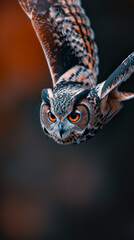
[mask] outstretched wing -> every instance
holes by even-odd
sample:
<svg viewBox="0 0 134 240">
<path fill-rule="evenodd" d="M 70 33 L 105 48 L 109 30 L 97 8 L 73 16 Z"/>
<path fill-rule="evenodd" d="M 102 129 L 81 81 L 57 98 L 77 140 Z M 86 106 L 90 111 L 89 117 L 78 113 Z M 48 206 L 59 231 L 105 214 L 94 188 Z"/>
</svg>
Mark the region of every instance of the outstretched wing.
<svg viewBox="0 0 134 240">
<path fill-rule="evenodd" d="M 74 73 L 72 69 L 77 68 L 77 75 L 78 79 L 82 68 L 83 73 L 83 79 L 91 77 L 93 81 L 92 85 L 96 84 L 96 78 L 98 74 L 98 63 L 97 48 L 94 42 L 94 34 L 90 26 L 89 20 L 81 6 L 80 0 L 18 0 L 23 9 L 31 19 L 34 28 L 41 44 L 47 60 L 50 70 L 53 81 L 54 86 L 60 77 L 69 70 L 69 76 L 73 77 Z M 76 67 L 80 65 L 80 69 Z M 86 74 L 84 74 L 85 70 Z"/>
</svg>

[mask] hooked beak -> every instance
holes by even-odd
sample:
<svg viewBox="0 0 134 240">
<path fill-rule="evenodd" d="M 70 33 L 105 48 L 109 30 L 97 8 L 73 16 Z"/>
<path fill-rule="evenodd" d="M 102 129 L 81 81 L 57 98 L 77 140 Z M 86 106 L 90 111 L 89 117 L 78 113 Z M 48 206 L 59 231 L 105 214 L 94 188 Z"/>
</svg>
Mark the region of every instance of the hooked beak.
<svg viewBox="0 0 134 240">
<path fill-rule="evenodd" d="M 59 132 L 61 137 L 61 139 L 64 132 L 65 132 L 63 124 L 60 122 L 58 126 L 59 126 Z"/>
</svg>

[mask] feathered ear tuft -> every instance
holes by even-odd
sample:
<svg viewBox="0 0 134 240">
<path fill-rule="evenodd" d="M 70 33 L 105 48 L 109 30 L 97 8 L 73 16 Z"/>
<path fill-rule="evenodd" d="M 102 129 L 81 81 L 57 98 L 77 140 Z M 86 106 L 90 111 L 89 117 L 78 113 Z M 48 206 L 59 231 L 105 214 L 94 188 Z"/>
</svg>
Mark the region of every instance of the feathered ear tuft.
<svg viewBox="0 0 134 240">
<path fill-rule="evenodd" d="M 120 92 L 119 93 L 118 88 L 122 82 L 126 81 L 132 74 L 134 71 L 134 53 L 133 53 L 129 55 L 120 65 L 106 80 L 98 85 L 97 88 L 98 95 L 100 99 L 100 105 L 101 113 L 103 114 L 110 110 L 111 108 L 111 114 L 115 115 L 114 113 L 118 112 L 120 110 L 121 106 L 120 102 L 123 101 L 128 100 L 132 98 L 134 98 L 134 93 L 124 92 Z"/>
<path fill-rule="evenodd" d="M 53 96 L 52 89 L 43 89 L 41 93 L 41 97 L 42 101 L 46 102 L 49 106 L 50 104 L 50 98 L 54 97 Z"/>
<path fill-rule="evenodd" d="M 89 89 L 84 89 L 84 90 L 79 92 L 75 95 L 75 99 L 74 104 L 76 105 L 77 104 L 85 98 L 86 98 L 90 91 Z"/>
</svg>

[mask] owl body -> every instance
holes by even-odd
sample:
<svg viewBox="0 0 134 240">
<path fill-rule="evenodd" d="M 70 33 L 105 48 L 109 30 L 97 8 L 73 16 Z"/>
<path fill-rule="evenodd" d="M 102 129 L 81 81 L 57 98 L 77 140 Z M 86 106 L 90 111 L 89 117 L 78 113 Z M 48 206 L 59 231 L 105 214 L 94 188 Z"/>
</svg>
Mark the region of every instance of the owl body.
<svg viewBox="0 0 134 240">
<path fill-rule="evenodd" d="M 90 26 L 90 22 L 84 10 L 81 6 L 80 0 L 19 0 L 20 4 L 31 20 L 36 33 L 45 54 L 50 70 L 53 83 L 53 89 L 43 89 L 41 94 L 42 102 L 40 110 L 40 119 L 42 127 L 45 133 L 59 143 L 80 143 L 96 135 L 109 120 L 120 110 L 121 106 L 120 102 L 134 97 L 134 94 L 130 93 L 123 93 L 118 91 L 119 84 L 128 79 L 134 70 L 134 54 L 132 53 L 110 76 L 107 80 L 97 85 L 98 67 L 99 62 L 97 52 L 97 47 L 94 41 L 94 33 Z"/>
</svg>

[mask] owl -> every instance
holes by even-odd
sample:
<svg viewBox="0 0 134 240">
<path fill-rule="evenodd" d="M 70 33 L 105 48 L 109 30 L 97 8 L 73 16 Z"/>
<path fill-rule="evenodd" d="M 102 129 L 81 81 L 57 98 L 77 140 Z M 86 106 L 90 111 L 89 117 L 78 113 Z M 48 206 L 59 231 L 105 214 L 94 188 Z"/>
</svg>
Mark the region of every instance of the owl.
<svg viewBox="0 0 134 240">
<path fill-rule="evenodd" d="M 21 6 L 31 20 L 33 26 L 41 45 L 47 60 L 51 75 L 53 84 L 53 89 L 43 89 L 41 95 L 42 101 L 40 109 L 40 120 L 43 131 L 57 142 L 61 144 L 79 143 L 84 142 L 97 134 L 107 122 L 113 118 L 120 110 L 122 101 L 134 98 L 134 94 L 127 92 L 120 92 L 118 89 L 121 83 L 127 80 L 134 71 L 134 53 L 130 54 L 108 78 L 99 84 L 97 84 L 98 68 L 98 62 L 97 47 L 94 41 L 94 33 L 90 25 L 90 21 L 81 5 L 81 0 L 18 0 Z"/>
</svg>

